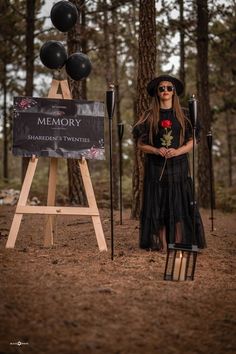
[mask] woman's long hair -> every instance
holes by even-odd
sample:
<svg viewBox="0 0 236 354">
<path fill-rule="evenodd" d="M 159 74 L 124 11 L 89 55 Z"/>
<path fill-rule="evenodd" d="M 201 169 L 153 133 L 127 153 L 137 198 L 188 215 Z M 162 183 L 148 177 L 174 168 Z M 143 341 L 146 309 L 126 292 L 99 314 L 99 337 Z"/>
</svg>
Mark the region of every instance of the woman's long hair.
<svg viewBox="0 0 236 354">
<path fill-rule="evenodd" d="M 158 126 L 160 118 L 160 105 L 159 98 L 156 94 L 152 99 L 149 109 L 144 112 L 144 113 L 137 122 L 134 126 L 139 126 L 137 125 L 145 123 L 148 125 L 149 131 L 149 141 L 150 145 L 153 145 L 153 137 L 158 131 Z M 172 98 L 173 102 L 172 106 L 177 119 L 179 122 L 181 127 L 180 136 L 180 146 L 182 146 L 184 141 L 185 131 L 185 121 L 187 118 L 184 114 L 181 108 L 177 94 L 175 93 Z"/>
</svg>

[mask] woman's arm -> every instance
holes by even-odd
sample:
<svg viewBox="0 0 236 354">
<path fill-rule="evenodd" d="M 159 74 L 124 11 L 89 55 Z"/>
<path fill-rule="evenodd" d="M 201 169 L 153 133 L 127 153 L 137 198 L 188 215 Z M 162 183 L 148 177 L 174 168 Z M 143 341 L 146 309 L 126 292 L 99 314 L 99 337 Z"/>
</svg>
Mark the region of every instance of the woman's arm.
<svg viewBox="0 0 236 354">
<path fill-rule="evenodd" d="M 167 149 L 163 147 L 159 148 L 157 148 L 153 146 L 145 144 L 142 144 L 144 143 L 138 141 L 137 146 L 139 149 L 145 153 L 151 154 L 160 155 L 164 157 L 166 154 L 167 153 Z"/>
<path fill-rule="evenodd" d="M 192 150 L 193 146 L 193 139 L 192 139 L 187 142 L 187 143 L 180 147 L 176 149 L 172 148 L 167 149 L 167 151 L 165 156 L 166 158 L 170 158 L 184 154 L 185 154 Z"/>
</svg>

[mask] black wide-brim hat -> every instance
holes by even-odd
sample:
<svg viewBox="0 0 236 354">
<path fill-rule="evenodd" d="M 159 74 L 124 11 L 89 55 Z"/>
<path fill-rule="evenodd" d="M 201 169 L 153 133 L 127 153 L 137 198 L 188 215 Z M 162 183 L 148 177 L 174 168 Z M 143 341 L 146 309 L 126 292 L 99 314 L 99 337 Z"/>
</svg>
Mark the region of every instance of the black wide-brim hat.
<svg viewBox="0 0 236 354">
<path fill-rule="evenodd" d="M 160 82 L 165 81 L 171 82 L 175 87 L 176 92 L 178 96 L 182 93 L 184 89 L 184 85 L 183 84 L 180 80 L 176 78 L 166 74 L 167 75 L 162 75 L 153 79 L 148 83 L 147 88 L 148 94 L 153 97 L 154 96 L 157 94 L 157 89 Z"/>
</svg>

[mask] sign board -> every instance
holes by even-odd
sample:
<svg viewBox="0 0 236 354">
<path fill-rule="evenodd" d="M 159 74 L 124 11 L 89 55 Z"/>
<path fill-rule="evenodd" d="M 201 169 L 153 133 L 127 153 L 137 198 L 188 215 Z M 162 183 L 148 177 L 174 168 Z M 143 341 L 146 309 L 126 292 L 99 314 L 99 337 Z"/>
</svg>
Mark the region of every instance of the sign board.
<svg viewBox="0 0 236 354">
<path fill-rule="evenodd" d="M 14 103 L 13 126 L 13 154 L 26 157 L 36 156 L 72 158 L 79 159 L 83 157 L 86 159 L 96 159 L 100 160 L 105 158 L 104 139 L 104 103 L 96 101 L 89 101 L 62 99 L 27 97 L 14 97 Z"/>
</svg>

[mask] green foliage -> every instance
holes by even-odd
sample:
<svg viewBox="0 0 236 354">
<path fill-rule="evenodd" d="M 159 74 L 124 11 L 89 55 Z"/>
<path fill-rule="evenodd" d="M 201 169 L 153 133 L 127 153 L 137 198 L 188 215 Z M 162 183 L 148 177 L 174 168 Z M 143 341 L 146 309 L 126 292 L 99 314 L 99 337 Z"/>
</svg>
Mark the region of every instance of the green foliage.
<svg viewBox="0 0 236 354">
<path fill-rule="evenodd" d="M 213 116 L 213 138 L 215 176 L 215 183 L 225 187 L 225 194 L 220 192 L 219 196 L 221 201 L 223 201 L 223 206 L 228 197 L 230 205 L 234 203 L 229 193 L 230 188 L 232 183 L 235 184 L 236 173 L 235 168 L 235 161 L 233 157 L 236 151 L 236 122 L 234 118 L 236 113 L 235 85 L 236 81 L 236 8 L 235 2 L 228 1 L 225 5 L 215 5 L 216 16 L 212 17 L 210 24 L 209 61 L 210 77 L 211 101 Z"/>
<path fill-rule="evenodd" d="M 216 208 L 220 209 L 226 212 L 235 212 L 236 210 L 236 187 L 227 188 L 223 186 L 219 185 L 217 185 L 216 188 Z"/>
<path fill-rule="evenodd" d="M 124 203 L 128 206 L 131 202 L 131 185 L 134 149 L 132 144 L 131 127 L 136 119 L 136 84 L 138 56 L 138 7 L 137 2 L 131 1 L 124 2 L 107 0 L 106 2 L 96 1 L 86 1 L 86 28 L 78 39 L 78 48 L 82 40 L 87 39 L 87 52 L 93 64 L 93 70 L 87 81 L 88 99 L 104 101 L 107 87 L 106 78 L 109 69 L 113 79 L 115 70 L 114 57 L 114 36 L 117 41 L 118 75 L 118 81 L 120 97 L 120 116 L 125 125 L 125 129 L 123 141 L 123 185 Z M 236 150 L 236 122 L 235 117 L 236 101 L 235 97 L 236 65 L 236 30 L 235 1 L 231 0 L 224 5 L 219 1 L 209 1 L 210 16 L 209 23 L 209 58 L 210 92 L 211 105 L 214 117 L 212 122 L 215 177 L 216 189 L 217 206 L 224 208 L 234 208 L 233 189 L 228 189 L 229 179 L 226 175 L 230 162 L 232 166 L 233 186 L 236 180 L 235 159 L 229 162 L 229 139 L 232 144 L 232 153 L 234 157 Z M 162 71 L 173 54 L 179 55 L 179 40 L 177 34 L 182 26 L 185 30 L 185 41 L 186 53 L 185 70 L 187 86 L 186 95 L 182 100 L 182 105 L 187 106 L 189 94 L 196 93 L 196 52 L 195 37 L 196 19 L 195 2 L 188 0 L 184 1 L 185 11 L 185 18 L 183 22 L 179 22 L 179 4 L 173 0 L 164 0 L 157 2 L 157 46 L 158 50 L 157 67 L 157 73 Z M 4 77 L 4 66 L 7 70 L 8 116 L 14 95 L 24 95 L 25 75 L 25 26 L 26 0 L 15 0 L 13 1 L 2 1 L 0 5 L 0 88 L 2 92 Z M 52 28 L 50 21 L 45 27 L 40 11 L 43 1 L 38 0 L 35 36 L 35 71 L 34 75 L 35 89 L 35 95 L 46 96 L 50 85 L 53 74 L 43 67 L 39 59 L 39 49 L 44 42 L 50 39 L 60 40 L 64 44 L 67 36 Z M 90 169 L 96 192 L 104 201 L 105 205 L 109 205 L 109 168 L 107 155 L 107 160 L 103 162 L 90 162 Z M 39 170 L 36 174 L 32 188 L 33 193 L 46 194 L 47 185 L 48 161 L 42 160 Z M 9 151 L 9 162 L 10 186 L 20 189 L 20 158 L 13 157 Z M 60 171 L 58 183 L 58 192 L 62 199 L 67 197 L 67 168 L 65 160 L 60 167 Z M 104 29 L 105 13 L 107 9 L 108 43 L 104 38 Z M 105 136 L 106 148 L 108 152 L 108 124 L 106 119 L 105 124 Z M 106 66 L 108 51 L 108 47 L 110 55 L 110 68 Z M 112 14 L 115 9 L 117 20 L 114 24 Z M 114 117 L 112 129 L 116 130 L 116 117 Z M 172 68 L 174 74 L 177 74 L 178 66 Z M 11 121 L 8 119 L 8 127 L 11 131 Z M 177 38 L 177 42 L 170 42 L 173 37 Z M 118 146 L 113 153 L 118 155 Z M 0 187 L 6 186 L 2 181 Z M 227 132 L 227 124 L 231 125 Z M 61 75 L 66 75 L 62 70 Z M 0 171 L 2 176 L 2 165 Z"/>
</svg>

